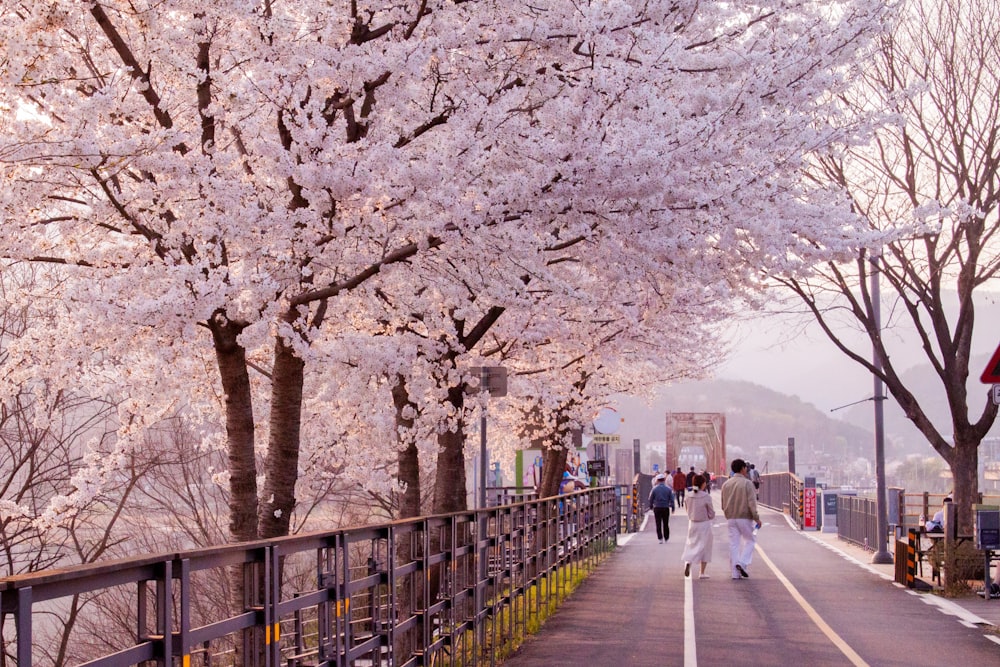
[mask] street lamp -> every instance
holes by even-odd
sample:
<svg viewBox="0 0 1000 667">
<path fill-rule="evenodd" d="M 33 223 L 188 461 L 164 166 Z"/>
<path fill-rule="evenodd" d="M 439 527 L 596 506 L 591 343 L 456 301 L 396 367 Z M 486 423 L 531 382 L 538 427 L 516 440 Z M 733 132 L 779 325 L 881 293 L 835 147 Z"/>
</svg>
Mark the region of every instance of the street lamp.
<svg viewBox="0 0 1000 667">
<path fill-rule="evenodd" d="M 470 373 L 480 378 L 479 392 L 487 392 L 492 397 L 502 397 L 507 395 L 507 368 L 500 366 L 485 366 L 469 368 Z M 480 429 L 479 487 L 477 497 L 477 509 L 486 509 L 486 483 L 487 477 L 486 472 L 488 464 L 487 449 L 487 403 L 485 399 L 482 404 Z"/>
</svg>

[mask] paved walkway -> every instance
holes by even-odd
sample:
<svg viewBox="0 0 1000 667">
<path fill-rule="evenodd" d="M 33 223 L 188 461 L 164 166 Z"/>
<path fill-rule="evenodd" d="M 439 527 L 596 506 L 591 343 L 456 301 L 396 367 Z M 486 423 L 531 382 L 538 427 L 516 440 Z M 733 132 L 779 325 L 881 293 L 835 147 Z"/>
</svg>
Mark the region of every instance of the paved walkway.
<svg viewBox="0 0 1000 667">
<path fill-rule="evenodd" d="M 708 579 L 684 578 L 680 559 L 687 522 L 685 515 L 671 517 L 671 540 L 659 545 L 650 525 L 634 535 L 621 536 L 619 548 L 503 667 L 546 667 L 575 664 L 623 667 L 654 667 L 712 665 L 770 665 L 939 667 L 943 665 L 1000 665 L 1000 600 L 985 600 L 974 595 L 954 601 L 933 593 L 918 593 L 893 583 L 893 565 L 872 565 L 870 553 L 838 540 L 835 534 L 803 533 L 790 526 L 782 514 L 767 511 L 748 579 L 731 580 L 728 562 L 728 539 L 724 519 L 717 519 L 714 526 L 715 548 Z"/>
<path fill-rule="evenodd" d="M 1000 599 L 987 600 L 973 593 L 959 598 L 942 598 L 939 587 L 931 593 L 921 592 L 915 594 L 941 600 L 943 608 L 951 607 L 956 614 L 963 613 L 972 621 L 1000 627 Z M 894 564 L 871 564 L 872 553 L 838 538 L 836 533 L 815 533 L 802 533 L 805 537 L 818 542 L 860 567 L 875 573 L 883 579 L 894 581 Z M 929 589 L 935 589 L 935 583 L 930 576 L 929 567 L 925 564 L 925 576 L 919 577 Z M 897 585 L 900 589 L 906 591 L 905 587 Z"/>
</svg>

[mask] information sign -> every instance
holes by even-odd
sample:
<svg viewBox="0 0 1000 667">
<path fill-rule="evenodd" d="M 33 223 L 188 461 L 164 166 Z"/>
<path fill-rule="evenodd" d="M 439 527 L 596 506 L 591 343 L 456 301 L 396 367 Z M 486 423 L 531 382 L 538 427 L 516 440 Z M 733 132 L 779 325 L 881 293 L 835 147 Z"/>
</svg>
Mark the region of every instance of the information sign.
<svg viewBox="0 0 1000 667">
<path fill-rule="evenodd" d="M 803 489 L 803 530 L 817 530 L 817 489 L 814 487 L 807 487 Z"/>
</svg>

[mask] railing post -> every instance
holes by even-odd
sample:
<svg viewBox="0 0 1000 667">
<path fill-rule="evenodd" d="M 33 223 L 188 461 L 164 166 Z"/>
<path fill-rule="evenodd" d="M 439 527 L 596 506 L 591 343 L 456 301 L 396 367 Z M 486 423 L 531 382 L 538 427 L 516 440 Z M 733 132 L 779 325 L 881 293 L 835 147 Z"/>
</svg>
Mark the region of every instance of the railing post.
<svg viewBox="0 0 1000 667">
<path fill-rule="evenodd" d="M 170 655 L 179 657 L 181 666 L 189 665 L 191 652 L 190 639 L 190 603 L 191 599 L 190 580 L 190 560 L 186 558 L 181 558 L 178 563 L 180 593 L 179 616 L 178 645 L 174 647 Z M 173 664 L 172 660 L 167 664 Z"/>
<path fill-rule="evenodd" d="M 157 659 L 158 664 L 167 667 L 172 666 L 173 648 L 172 605 L 172 561 L 167 560 L 161 563 L 156 595 L 156 624 L 157 632 L 162 638 L 162 650 Z"/>
<path fill-rule="evenodd" d="M 15 628 L 17 635 L 17 645 L 18 667 L 31 667 L 32 663 L 33 628 L 32 623 L 33 592 L 31 587 L 20 588 L 16 592 Z"/>
</svg>

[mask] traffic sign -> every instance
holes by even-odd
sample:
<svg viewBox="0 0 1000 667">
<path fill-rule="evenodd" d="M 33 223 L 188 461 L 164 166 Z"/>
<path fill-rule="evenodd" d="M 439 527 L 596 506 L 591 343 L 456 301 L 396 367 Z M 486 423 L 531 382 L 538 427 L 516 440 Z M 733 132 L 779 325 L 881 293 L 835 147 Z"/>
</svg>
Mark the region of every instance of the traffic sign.
<svg viewBox="0 0 1000 667">
<path fill-rule="evenodd" d="M 982 383 L 989 384 L 1000 384 L 1000 346 L 996 349 L 980 378 Z"/>
</svg>

